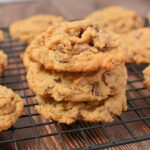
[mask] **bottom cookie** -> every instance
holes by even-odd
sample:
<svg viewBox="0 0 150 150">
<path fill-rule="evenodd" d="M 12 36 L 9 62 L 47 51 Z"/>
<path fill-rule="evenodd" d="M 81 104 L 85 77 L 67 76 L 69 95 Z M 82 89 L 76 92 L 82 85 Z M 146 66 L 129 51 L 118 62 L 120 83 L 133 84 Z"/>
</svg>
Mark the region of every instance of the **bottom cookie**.
<svg viewBox="0 0 150 150">
<path fill-rule="evenodd" d="M 7 56 L 4 52 L 0 50 L 0 77 L 2 73 L 3 72 L 7 65 Z"/>
<path fill-rule="evenodd" d="M 143 86 L 148 89 L 150 90 L 150 65 L 143 70 L 144 77 Z"/>
<path fill-rule="evenodd" d="M 113 117 L 115 115 L 121 115 L 122 111 L 125 111 L 127 108 L 125 92 L 125 90 L 124 88 L 121 92 L 121 93 L 114 95 L 116 96 L 111 96 L 105 100 L 101 101 L 87 102 L 80 102 L 76 103 L 72 102 L 57 102 L 51 99 L 44 99 L 38 96 L 36 98 L 39 104 L 35 106 L 35 108 L 39 114 L 40 114 L 46 119 L 50 119 L 60 122 L 58 123 L 63 123 L 70 124 L 78 120 L 81 120 L 91 122 L 111 122 L 114 120 Z"/>
<path fill-rule="evenodd" d="M 2 86 L 0 84 L 0 133 L 3 130 L 5 130 L 12 126 L 12 125 L 16 123 L 16 122 L 23 112 L 24 108 L 24 101 L 16 94 L 10 89 L 6 88 L 8 87 Z"/>
</svg>

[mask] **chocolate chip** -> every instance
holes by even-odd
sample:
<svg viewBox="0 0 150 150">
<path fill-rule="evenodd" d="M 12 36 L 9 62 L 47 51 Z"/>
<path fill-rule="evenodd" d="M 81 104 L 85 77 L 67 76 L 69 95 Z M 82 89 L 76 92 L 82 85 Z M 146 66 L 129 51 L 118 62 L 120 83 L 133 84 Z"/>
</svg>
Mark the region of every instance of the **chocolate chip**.
<svg viewBox="0 0 150 150">
<path fill-rule="evenodd" d="M 111 86 L 111 92 L 115 91 L 116 89 L 116 87 L 115 86 Z"/>
<path fill-rule="evenodd" d="M 78 44 L 77 53 L 80 54 L 82 52 L 90 50 L 90 46 L 86 44 L 80 44 L 79 46 Z"/>
<path fill-rule="evenodd" d="M 90 47 L 91 46 L 94 46 L 93 38 L 91 38 L 89 42 Z"/>
<path fill-rule="evenodd" d="M 55 82 L 61 83 L 61 79 L 59 78 L 54 80 L 57 81 Z"/>
<path fill-rule="evenodd" d="M 81 38 L 83 33 L 84 33 L 84 30 L 82 29 L 80 29 L 78 37 Z"/>
<path fill-rule="evenodd" d="M 11 101 L 15 100 L 14 99 L 14 97 L 11 97 Z"/>
<path fill-rule="evenodd" d="M 74 47 L 75 43 L 71 43 L 71 46 Z"/>
<path fill-rule="evenodd" d="M 52 87 L 47 87 L 45 90 L 45 92 L 48 96 L 50 94 L 51 88 Z"/>
<path fill-rule="evenodd" d="M 102 48 L 98 48 L 99 51 L 103 52 L 107 52 L 109 49 L 106 45 Z"/>
<path fill-rule="evenodd" d="M 104 48 L 100 51 L 105 52 L 109 50 L 107 46 L 103 47 Z"/>
<path fill-rule="evenodd" d="M 64 61 L 66 60 L 62 61 L 58 61 L 61 63 L 68 63 L 68 61 Z"/>
<path fill-rule="evenodd" d="M 100 92 L 99 85 L 98 83 L 94 83 L 92 87 L 92 94 L 95 94 L 96 96 L 100 96 Z"/>
</svg>

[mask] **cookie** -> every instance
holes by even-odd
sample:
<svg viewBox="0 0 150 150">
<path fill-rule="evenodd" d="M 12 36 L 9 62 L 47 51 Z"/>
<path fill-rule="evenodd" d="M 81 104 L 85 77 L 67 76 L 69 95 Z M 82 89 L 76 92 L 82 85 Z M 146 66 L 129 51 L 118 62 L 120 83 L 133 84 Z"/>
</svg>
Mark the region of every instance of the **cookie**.
<svg viewBox="0 0 150 150">
<path fill-rule="evenodd" d="M 44 99 L 38 96 L 36 98 L 39 104 L 35 106 L 35 108 L 39 114 L 41 114 L 45 119 L 58 121 L 60 123 L 70 124 L 76 121 L 77 120 L 81 120 L 91 122 L 111 122 L 114 120 L 113 117 L 115 115 L 121 115 L 122 111 L 125 111 L 127 108 L 125 92 L 125 89 L 122 89 L 121 93 L 119 93 L 113 96 L 109 96 L 106 100 L 102 101 L 86 102 L 80 102 L 76 103 L 72 102 L 57 102 L 52 99 Z"/>
<path fill-rule="evenodd" d="M 145 63 L 150 63 L 150 28 L 141 28 L 139 29 L 138 29 L 128 33 L 121 36 L 123 40 L 127 47 L 128 52 L 127 57 L 127 58 L 126 62 L 130 63 L 134 63 L 134 62 L 138 64 Z"/>
<path fill-rule="evenodd" d="M 43 97 L 50 97 L 54 99 L 56 100 L 54 101 L 70 101 L 74 102 L 87 101 L 93 101 L 97 100 L 100 101 L 106 99 L 108 96 L 113 95 L 117 93 L 124 87 L 125 87 L 127 79 L 127 73 L 126 69 L 124 65 L 121 65 L 110 71 L 103 69 L 91 72 L 58 72 L 54 70 L 45 70 L 43 66 L 39 64 L 34 63 L 34 67 L 32 63 L 32 69 L 29 69 L 27 75 L 27 80 L 30 88 L 35 94 L 40 96 Z"/>
<path fill-rule="evenodd" d="M 120 34 L 126 33 L 132 30 L 143 27 L 143 23 L 141 18 L 139 17 L 135 11 L 129 10 L 119 6 L 110 6 L 112 7 L 105 8 L 101 10 L 99 10 L 91 14 L 86 18 L 89 19 L 93 21 L 97 21 L 100 25 L 102 27 L 107 30 L 113 31 L 114 32 Z"/>
<path fill-rule="evenodd" d="M 7 56 L 1 49 L 0 51 L 0 77 L 2 73 L 6 68 L 7 66 Z"/>
<path fill-rule="evenodd" d="M 49 15 L 44 15 L 45 14 L 41 15 L 38 15 L 30 17 L 29 18 L 18 21 L 12 24 L 9 29 L 10 34 L 14 39 L 18 39 L 23 42 L 27 44 L 31 43 L 32 40 L 39 34 L 45 31 L 46 31 L 46 30 L 50 25 L 61 22 L 62 20 L 63 22 L 63 18 L 61 17 Z"/>
<path fill-rule="evenodd" d="M 144 69 L 143 72 L 144 77 L 143 86 L 148 89 L 150 90 L 150 65 Z"/>
<path fill-rule="evenodd" d="M 3 42 L 4 40 L 4 35 L 2 30 L 0 30 L 0 42 Z"/>
<path fill-rule="evenodd" d="M 2 86 L 0 84 L 0 132 L 4 130 L 6 130 L 14 124 L 16 123 L 16 122 L 23 112 L 24 108 L 24 101 L 15 93 L 10 89 L 6 88 L 8 87 Z"/>
<path fill-rule="evenodd" d="M 123 49 L 121 42 L 118 35 L 108 32 L 104 30 L 96 23 L 86 20 L 70 22 L 63 22 L 59 24 L 49 27 L 47 31 L 38 36 L 29 46 L 27 49 L 27 52 L 31 60 L 44 65 L 46 69 L 54 69 L 58 71 L 79 72 L 83 72 L 94 71 L 100 69 L 104 69 L 111 70 L 116 66 L 125 62 L 126 57 L 126 53 Z"/>
</svg>

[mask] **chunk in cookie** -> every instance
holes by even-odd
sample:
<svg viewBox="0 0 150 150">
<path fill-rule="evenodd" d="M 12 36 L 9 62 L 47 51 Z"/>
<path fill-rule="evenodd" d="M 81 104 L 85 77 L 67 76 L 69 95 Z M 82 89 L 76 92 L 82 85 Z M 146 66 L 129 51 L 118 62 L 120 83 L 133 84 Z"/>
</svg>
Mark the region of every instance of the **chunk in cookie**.
<svg viewBox="0 0 150 150">
<path fill-rule="evenodd" d="M 112 33 L 104 31 L 98 24 L 90 21 L 82 20 L 83 21 L 67 22 L 63 22 L 59 24 L 49 27 L 47 31 L 38 36 L 29 46 L 27 49 L 27 53 L 32 60 L 45 66 L 46 69 L 54 69 L 58 71 L 79 72 L 83 72 L 94 71 L 100 69 L 105 69 L 110 70 L 120 64 L 124 63 L 126 58 L 126 52 L 123 50 L 121 42 L 118 36 Z"/>
<path fill-rule="evenodd" d="M 62 20 L 63 22 L 63 18 L 61 17 L 49 15 L 44 15 L 45 14 L 41 15 L 38 15 L 30 17 L 29 18 L 18 21 L 12 24 L 9 29 L 10 34 L 14 39 L 18 39 L 23 42 L 27 44 L 31 43 L 32 40 L 39 34 L 45 31 L 46 31 L 46 30 L 50 25 L 61 22 Z"/>
<path fill-rule="evenodd" d="M 8 87 L 2 86 L 0 84 L 0 132 L 4 130 L 6 130 L 14 124 L 16 123 L 16 122 L 23 112 L 24 108 L 24 101 L 15 93 L 10 89 L 6 88 Z"/>
<path fill-rule="evenodd" d="M 122 89 L 121 93 L 117 94 L 113 96 L 108 97 L 107 99 L 103 101 L 85 102 L 80 102 L 76 103 L 70 102 L 57 102 L 52 99 L 44 99 L 38 96 L 36 98 L 39 104 L 35 106 L 35 108 L 39 114 L 40 114 L 46 119 L 50 119 L 60 122 L 58 123 L 63 123 L 70 124 L 78 120 L 81 120 L 91 122 L 111 122 L 114 120 L 113 117 L 115 115 L 121 115 L 122 111 L 125 111 L 127 108 L 126 102 L 125 89 Z"/>
<path fill-rule="evenodd" d="M 1 49 L 0 51 L 0 77 L 2 73 L 6 68 L 7 66 L 7 56 Z"/>
<path fill-rule="evenodd" d="M 112 7 L 105 8 L 101 10 L 99 10 L 93 13 L 86 18 L 89 19 L 93 21 L 97 21 L 100 25 L 102 27 L 107 30 L 113 31 L 113 32 L 121 34 L 126 33 L 132 30 L 143 27 L 142 19 L 139 17 L 135 11 L 129 10 L 119 6 L 110 6 Z"/>
</svg>

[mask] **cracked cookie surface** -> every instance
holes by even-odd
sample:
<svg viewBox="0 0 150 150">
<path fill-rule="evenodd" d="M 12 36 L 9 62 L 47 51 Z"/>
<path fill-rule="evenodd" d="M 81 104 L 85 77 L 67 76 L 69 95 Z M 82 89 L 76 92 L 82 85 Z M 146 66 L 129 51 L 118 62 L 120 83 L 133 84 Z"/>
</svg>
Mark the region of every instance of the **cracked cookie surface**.
<svg viewBox="0 0 150 150">
<path fill-rule="evenodd" d="M 7 66 L 7 56 L 1 49 L 0 51 L 0 77 L 2 73 L 6 68 Z"/>
<path fill-rule="evenodd" d="M 0 42 L 3 42 L 4 40 L 4 35 L 2 30 L 0 30 Z"/>
<path fill-rule="evenodd" d="M 99 101 L 105 99 L 110 95 L 113 95 L 117 93 L 126 85 L 127 77 L 127 73 L 126 69 L 124 65 L 121 65 L 110 71 L 103 69 L 91 72 L 58 72 L 54 70 L 45 70 L 43 66 L 39 64 L 35 63 L 33 63 L 28 57 L 26 52 L 24 55 L 24 62 L 25 66 L 32 67 L 28 69 L 27 78 L 27 79 L 30 89 L 32 89 L 36 95 L 38 95 L 42 97 L 50 97 L 56 100 L 57 101 L 70 101 L 74 102 L 87 101 L 92 101 L 97 100 Z"/>
<path fill-rule="evenodd" d="M 15 124 L 18 119 L 22 114 L 24 109 L 24 101 L 15 93 L 10 89 L 4 86 L 1 86 L 0 84 L 0 132 L 4 130 L 6 130 L 14 124 Z"/>
<path fill-rule="evenodd" d="M 27 52 L 31 60 L 32 60 L 45 66 L 46 69 L 54 69 L 59 71 L 78 72 L 84 72 L 97 70 L 103 68 L 109 70 L 113 69 L 116 66 L 120 64 L 125 62 L 126 57 L 126 53 L 123 49 L 121 42 L 118 35 L 108 32 L 104 31 L 98 24 L 87 20 L 81 20 L 83 21 L 67 22 L 63 22 L 59 24 L 49 27 L 47 31 L 36 37 L 27 49 Z"/>
<path fill-rule="evenodd" d="M 32 40 L 39 34 L 45 31 L 46 31 L 46 30 L 50 25 L 61 22 L 62 20 L 63 22 L 63 18 L 61 17 L 49 15 L 36 15 L 38 16 L 34 16 L 21 20 L 20 20 L 12 24 L 9 29 L 10 34 L 14 39 L 18 39 L 23 42 L 27 44 L 31 43 Z"/>
<path fill-rule="evenodd" d="M 95 21 L 97 21 L 100 25 L 102 27 L 107 30 L 113 31 L 113 32 L 121 34 L 126 33 L 132 30 L 143 27 L 142 19 L 139 17 L 135 11 L 129 10 L 119 6 L 110 6 L 112 7 L 105 8 L 101 10 L 99 10 L 93 13 L 86 18 Z"/>
<path fill-rule="evenodd" d="M 36 98 L 37 102 L 38 100 L 39 105 L 36 105 L 35 108 L 39 114 L 41 114 L 44 118 L 50 120 L 50 119 L 60 122 L 58 123 L 63 123 L 70 124 L 76 121 L 76 120 L 80 120 L 92 122 L 111 122 L 114 120 L 113 117 L 115 115 L 121 115 L 122 111 L 125 111 L 127 108 L 125 92 L 125 89 L 122 89 L 121 93 L 114 95 L 116 96 L 111 96 L 107 98 L 107 99 L 103 101 L 85 102 L 80 102 L 76 103 L 72 102 L 57 102 L 52 99 L 44 99 L 38 96 Z"/>
<path fill-rule="evenodd" d="M 125 43 L 127 48 L 127 60 L 125 60 L 129 63 L 133 63 L 134 62 L 138 64 L 145 63 L 150 63 L 150 28 L 141 28 L 139 29 L 138 29 L 123 35 L 121 37 Z"/>
</svg>

